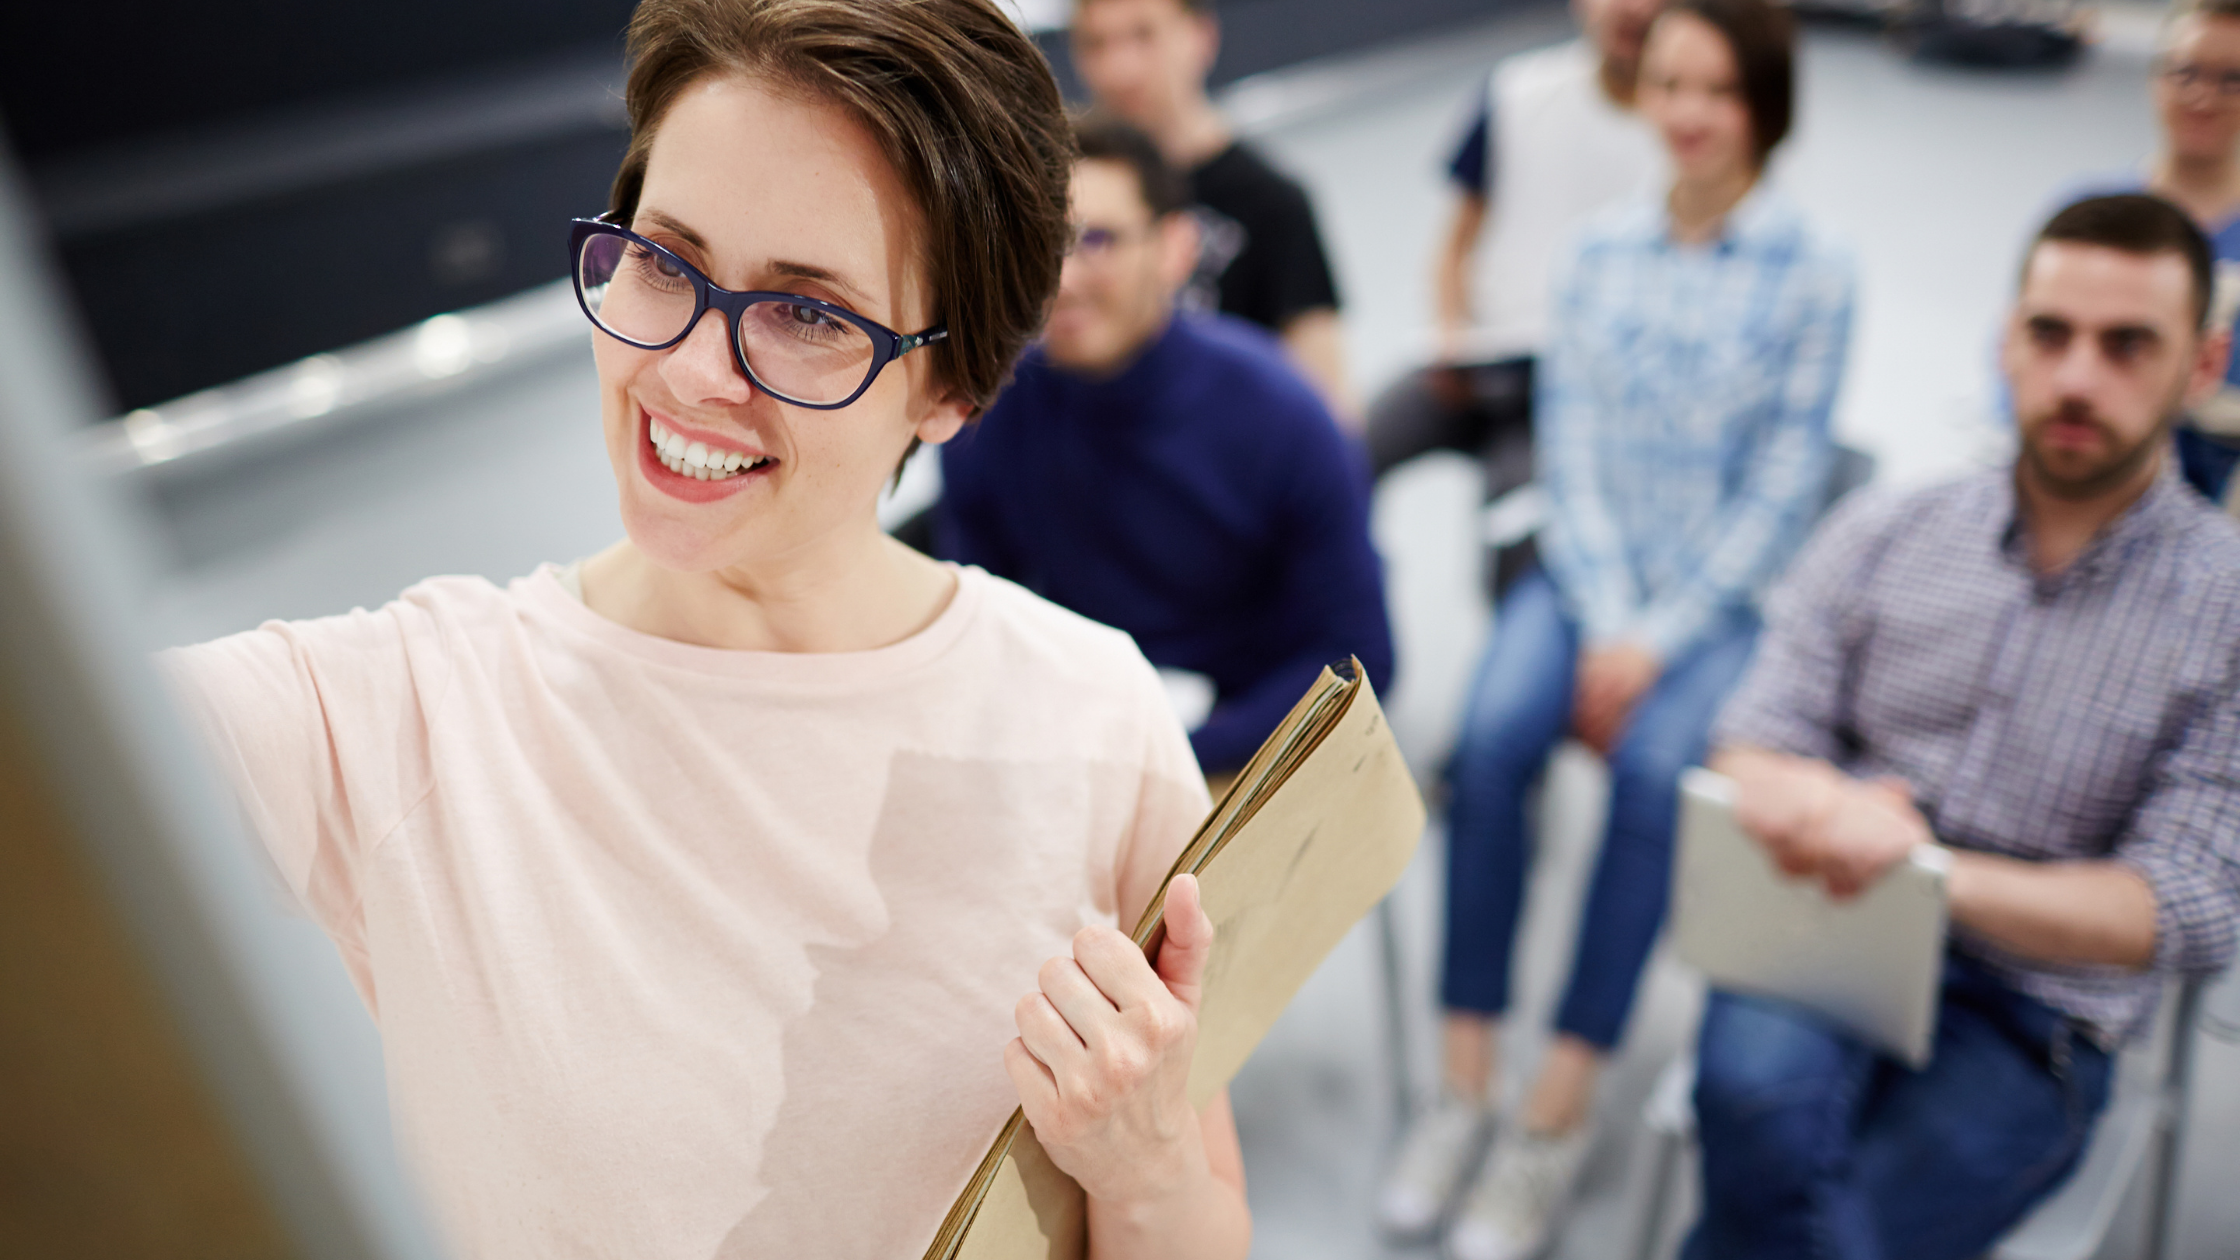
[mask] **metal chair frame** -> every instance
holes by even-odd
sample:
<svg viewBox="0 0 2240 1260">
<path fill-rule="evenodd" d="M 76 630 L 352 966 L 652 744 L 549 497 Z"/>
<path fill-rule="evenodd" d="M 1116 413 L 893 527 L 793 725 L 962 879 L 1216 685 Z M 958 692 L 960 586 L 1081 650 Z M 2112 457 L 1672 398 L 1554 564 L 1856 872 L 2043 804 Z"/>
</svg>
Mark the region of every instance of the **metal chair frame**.
<svg viewBox="0 0 2240 1260">
<path fill-rule="evenodd" d="M 2110 1131 L 2122 1099 L 2112 1099 L 2076 1173 L 1994 1247 L 1986 1260 L 2048 1260 L 2089 1257 L 2100 1248 L 2122 1202 L 2143 1169 L 2151 1166 L 2144 1255 L 2149 1260 L 2174 1260 L 2176 1208 L 2183 1148 L 2189 1113 L 2205 977 L 2178 979 L 2159 1055 L 2159 1068 L 2141 1114 L 2126 1114 L 2133 1125 L 2147 1126 L 2141 1150 L 2116 1150 L 2117 1170 L 2096 1186 L 2081 1175 L 2100 1144 L 2113 1140 L 2131 1145 L 2132 1133 Z M 1691 1098 L 1695 1069 L 1693 1052 L 1682 1052 L 1661 1072 L 1642 1114 L 1650 1142 L 1646 1195 L 1632 1253 L 1639 1260 L 1656 1260 L 1668 1226 L 1668 1211 L 1681 1154 L 1695 1127 Z M 2085 1234 L 2066 1238 L 2042 1238 L 2041 1219 L 2058 1219 L 2057 1214 L 2083 1217 Z M 2070 1195 L 2094 1195 L 2081 1209 Z"/>
</svg>

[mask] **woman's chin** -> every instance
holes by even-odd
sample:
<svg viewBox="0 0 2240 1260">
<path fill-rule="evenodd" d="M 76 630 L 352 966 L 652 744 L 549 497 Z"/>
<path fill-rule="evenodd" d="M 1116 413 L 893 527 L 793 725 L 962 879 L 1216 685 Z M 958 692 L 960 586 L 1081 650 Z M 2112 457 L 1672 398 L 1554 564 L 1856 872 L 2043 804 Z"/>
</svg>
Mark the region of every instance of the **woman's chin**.
<svg viewBox="0 0 2240 1260">
<path fill-rule="evenodd" d="M 698 522 L 680 521 L 663 512 L 625 504 L 622 513 L 624 529 L 635 550 L 657 567 L 675 572 L 705 572 L 738 564 L 748 559 L 753 547 L 738 531 L 714 532 Z"/>
</svg>

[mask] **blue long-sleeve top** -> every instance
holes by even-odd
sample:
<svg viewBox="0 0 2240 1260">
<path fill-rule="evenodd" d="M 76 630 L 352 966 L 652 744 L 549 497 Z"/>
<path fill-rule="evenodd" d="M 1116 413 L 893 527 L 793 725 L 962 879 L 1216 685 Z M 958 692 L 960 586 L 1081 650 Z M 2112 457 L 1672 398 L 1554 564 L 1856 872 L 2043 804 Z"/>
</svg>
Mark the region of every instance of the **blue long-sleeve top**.
<svg viewBox="0 0 2240 1260">
<path fill-rule="evenodd" d="M 1558 284 L 1556 325 L 1535 380 L 1536 451 L 1551 510 L 1540 554 L 1589 642 L 1633 641 L 1669 663 L 1686 655 L 1721 617 L 1755 603 L 1800 545 L 1824 496 L 1833 460 L 1830 417 L 1848 348 L 1853 286 L 1850 257 L 1816 234 L 1787 199 L 1761 187 L 1730 212 L 1717 239 L 1701 246 L 1676 244 L 1662 202 L 1643 201 L 1606 212 L 1586 231 L 1568 276 Z"/>
<path fill-rule="evenodd" d="M 1179 316 L 1133 363 L 1111 379 L 1093 380 L 1057 369 L 1035 348 L 1024 357 L 1014 381 L 979 421 L 942 450 L 944 492 L 936 517 L 936 546 L 943 556 L 1011 579 L 1065 607 L 1128 632 L 1153 664 L 1206 675 L 1216 687 L 1215 707 L 1191 738 L 1202 769 L 1215 774 L 1240 768 L 1329 662 L 1357 655 L 1380 691 L 1389 684 L 1394 658 L 1378 559 L 1369 537 L 1366 462 L 1265 332 L 1227 316 Z"/>
</svg>

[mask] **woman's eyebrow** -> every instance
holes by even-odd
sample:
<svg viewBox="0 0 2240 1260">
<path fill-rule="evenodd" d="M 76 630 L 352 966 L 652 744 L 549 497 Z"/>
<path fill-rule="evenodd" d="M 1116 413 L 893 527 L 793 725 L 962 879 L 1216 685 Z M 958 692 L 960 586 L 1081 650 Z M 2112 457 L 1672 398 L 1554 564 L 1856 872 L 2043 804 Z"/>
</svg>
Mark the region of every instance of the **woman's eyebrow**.
<svg viewBox="0 0 2240 1260">
<path fill-rule="evenodd" d="M 828 285 L 840 291 L 847 304 L 860 307 L 870 302 L 869 295 L 860 287 L 828 268 L 806 263 L 774 258 L 766 265 L 769 272 L 786 277 L 812 281 Z M 650 223 L 678 236 L 703 253 L 709 252 L 709 247 L 704 237 L 678 219 L 658 209 L 645 209 L 640 212 Z"/>
<path fill-rule="evenodd" d="M 660 227 L 677 235 L 697 249 L 704 251 L 708 248 L 706 240 L 697 232 L 677 219 L 659 210 L 643 210 L 644 217 Z"/>
<path fill-rule="evenodd" d="M 840 290 L 851 303 L 862 304 L 868 300 L 867 296 L 861 289 L 830 269 L 811 264 L 779 259 L 769 261 L 768 267 L 772 272 L 789 277 L 814 281 L 828 285 Z"/>
</svg>

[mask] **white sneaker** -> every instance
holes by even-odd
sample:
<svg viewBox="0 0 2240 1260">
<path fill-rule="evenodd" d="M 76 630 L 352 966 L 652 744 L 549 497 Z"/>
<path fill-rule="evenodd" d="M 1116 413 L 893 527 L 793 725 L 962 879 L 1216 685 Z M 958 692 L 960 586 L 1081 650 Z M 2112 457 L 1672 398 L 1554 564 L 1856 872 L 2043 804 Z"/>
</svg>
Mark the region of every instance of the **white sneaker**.
<svg viewBox="0 0 2240 1260">
<path fill-rule="evenodd" d="M 1448 1095 L 1412 1121 L 1377 1197 L 1376 1213 L 1379 1226 L 1397 1241 L 1427 1240 L 1440 1224 L 1492 1130 L 1493 1112 L 1484 1105 Z"/>
<path fill-rule="evenodd" d="M 1495 1145 L 1445 1239 L 1448 1260 L 1525 1260 L 1542 1252 L 1552 1240 L 1561 1212 L 1567 1204 L 1591 1142 L 1592 1126 L 1584 1123 L 1567 1135 L 1545 1136 L 1522 1133 L 1507 1135 Z"/>
</svg>

